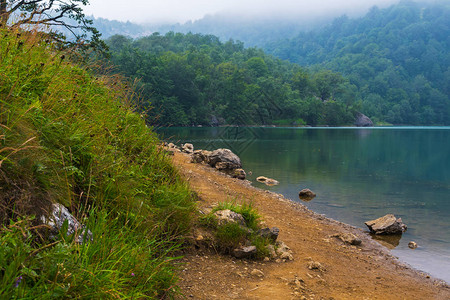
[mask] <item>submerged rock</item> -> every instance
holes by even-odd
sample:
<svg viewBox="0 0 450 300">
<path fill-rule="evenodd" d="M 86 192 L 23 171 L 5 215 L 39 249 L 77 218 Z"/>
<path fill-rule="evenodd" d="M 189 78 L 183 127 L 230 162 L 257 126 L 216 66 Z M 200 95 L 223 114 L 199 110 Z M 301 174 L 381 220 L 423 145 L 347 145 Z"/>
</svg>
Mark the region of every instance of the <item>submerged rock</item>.
<svg viewBox="0 0 450 300">
<path fill-rule="evenodd" d="M 411 240 L 408 244 L 408 247 L 412 249 L 416 249 L 418 246 L 418 244 L 416 242 L 412 241 Z"/>
<path fill-rule="evenodd" d="M 85 226 L 80 223 L 63 205 L 58 203 L 53 203 L 51 209 L 51 213 L 48 219 L 45 217 L 41 218 L 42 223 L 51 226 L 50 233 L 52 238 L 58 235 L 64 224 L 67 220 L 68 229 L 67 227 L 67 236 L 71 235 L 76 234 L 76 242 L 80 244 L 86 239 L 88 241 L 92 240 L 92 234 L 90 230 L 86 230 Z"/>
<path fill-rule="evenodd" d="M 309 201 L 316 197 L 316 194 L 312 191 L 309 189 L 302 189 L 299 193 L 299 197 L 300 199 L 305 201 Z"/>
<path fill-rule="evenodd" d="M 378 235 L 391 234 L 401 234 L 407 230 L 407 226 L 403 223 L 401 218 L 396 218 L 393 214 L 389 214 L 374 220 L 365 222 L 371 232 Z"/>
<path fill-rule="evenodd" d="M 256 178 L 257 181 L 265 184 L 269 186 L 272 186 L 277 185 L 280 183 L 277 180 L 273 179 L 272 179 L 264 176 L 260 176 Z"/>
</svg>

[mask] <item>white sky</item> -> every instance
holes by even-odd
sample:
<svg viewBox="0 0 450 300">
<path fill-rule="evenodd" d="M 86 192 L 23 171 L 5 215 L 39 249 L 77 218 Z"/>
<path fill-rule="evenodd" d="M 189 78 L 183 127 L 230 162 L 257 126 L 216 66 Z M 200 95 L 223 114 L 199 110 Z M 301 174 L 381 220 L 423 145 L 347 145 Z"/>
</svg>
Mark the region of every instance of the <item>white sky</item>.
<svg viewBox="0 0 450 300">
<path fill-rule="evenodd" d="M 125 0 L 90 0 L 90 4 L 84 10 L 87 15 L 123 21 L 142 22 L 148 23 L 161 22 L 178 22 L 183 23 L 189 20 L 196 20 L 201 18 L 207 14 L 213 14 L 222 12 L 226 12 L 246 17 L 244 16 L 299 17 L 321 16 L 330 14 L 337 15 L 346 14 L 350 15 L 364 11 L 373 6 L 385 7 L 393 3 L 399 2 L 399 0 Z"/>
</svg>

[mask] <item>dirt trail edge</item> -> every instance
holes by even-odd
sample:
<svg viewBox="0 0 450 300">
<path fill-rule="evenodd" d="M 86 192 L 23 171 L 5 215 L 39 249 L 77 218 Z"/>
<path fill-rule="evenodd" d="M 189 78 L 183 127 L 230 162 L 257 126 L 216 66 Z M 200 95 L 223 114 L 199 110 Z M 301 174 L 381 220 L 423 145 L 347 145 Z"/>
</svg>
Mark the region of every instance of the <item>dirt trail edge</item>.
<svg viewBox="0 0 450 300">
<path fill-rule="evenodd" d="M 351 299 L 450 299 L 450 287 L 445 283 L 413 269 L 403 264 L 390 254 L 388 250 L 370 238 L 363 230 L 332 220 L 308 210 L 302 205 L 286 199 L 281 195 L 262 190 L 251 186 L 249 182 L 231 178 L 205 165 L 191 163 L 188 155 L 175 152 L 173 160 L 194 191 L 199 195 L 199 209 L 205 209 L 216 203 L 234 199 L 238 202 L 251 201 L 258 210 L 269 227 L 275 226 L 280 229 L 279 240 L 283 241 L 293 250 L 294 260 L 285 262 L 240 260 L 205 250 L 186 251 L 181 270 L 179 286 L 183 294 L 190 299 Z M 351 246 L 332 236 L 333 234 L 350 232 L 358 236 L 362 241 L 361 246 Z M 309 269 L 310 261 L 318 262 L 323 266 L 319 269 Z"/>
</svg>

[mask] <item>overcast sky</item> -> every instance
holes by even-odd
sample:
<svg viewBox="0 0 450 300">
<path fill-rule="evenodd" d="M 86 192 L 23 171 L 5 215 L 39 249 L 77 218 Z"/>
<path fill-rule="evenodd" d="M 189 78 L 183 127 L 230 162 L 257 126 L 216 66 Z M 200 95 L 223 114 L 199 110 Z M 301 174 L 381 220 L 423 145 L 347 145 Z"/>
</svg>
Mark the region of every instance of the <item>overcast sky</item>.
<svg viewBox="0 0 450 300">
<path fill-rule="evenodd" d="M 85 8 L 85 14 L 116 20 L 148 23 L 161 22 L 178 22 L 183 23 L 189 20 L 196 20 L 201 18 L 207 14 L 212 14 L 224 12 L 242 16 L 277 16 L 281 17 L 292 16 L 297 18 L 302 17 L 320 16 L 332 14 L 335 15 L 348 14 L 349 16 L 360 13 L 375 5 L 381 7 L 385 7 L 393 3 L 399 2 L 399 0 L 124 0 L 90 0 L 90 5 Z"/>
</svg>

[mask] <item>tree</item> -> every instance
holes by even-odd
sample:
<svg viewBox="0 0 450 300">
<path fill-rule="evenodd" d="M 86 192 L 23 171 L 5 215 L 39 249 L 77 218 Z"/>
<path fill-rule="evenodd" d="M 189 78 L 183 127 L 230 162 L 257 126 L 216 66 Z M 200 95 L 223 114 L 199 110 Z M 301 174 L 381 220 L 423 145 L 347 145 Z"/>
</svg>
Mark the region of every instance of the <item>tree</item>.
<svg viewBox="0 0 450 300">
<path fill-rule="evenodd" d="M 74 44 L 71 42 L 65 42 L 65 39 L 61 33 L 57 34 L 53 30 L 54 27 L 64 28 L 73 34 L 77 43 L 84 46 L 89 45 L 103 50 L 106 46 L 100 39 L 100 33 L 92 25 L 92 20 L 87 19 L 83 11 L 82 7 L 87 5 L 90 2 L 87 0 L 0 0 L 0 23 L 2 27 L 9 26 L 7 27 L 42 26 L 51 27 L 53 32 L 52 36 L 65 43 Z"/>
</svg>

